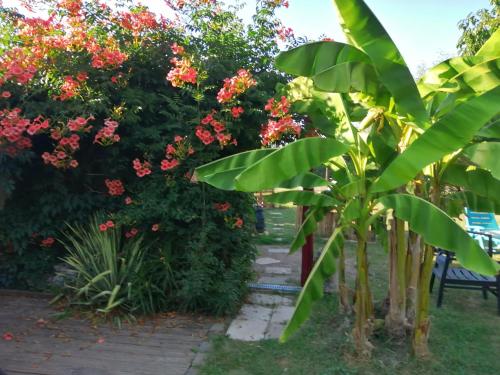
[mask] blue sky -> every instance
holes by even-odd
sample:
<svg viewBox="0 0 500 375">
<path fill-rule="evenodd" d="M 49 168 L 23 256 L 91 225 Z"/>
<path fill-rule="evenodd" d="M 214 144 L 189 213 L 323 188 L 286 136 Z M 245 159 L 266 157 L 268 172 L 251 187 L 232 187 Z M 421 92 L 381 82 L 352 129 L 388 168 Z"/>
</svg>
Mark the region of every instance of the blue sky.
<svg viewBox="0 0 500 375">
<path fill-rule="evenodd" d="M 365 0 L 372 10 L 382 23 L 397 45 L 414 75 L 421 64 L 429 67 L 449 56 L 454 56 L 456 52 L 456 43 L 460 35 L 457 25 L 458 21 L 466 17 L 469 13 L 482 8 L 489 8 L 489 0 Z M 292 28 L 297 36 L 306 36 L 310 39 L 316 39 L 323 34 L 338 41 L 345 41 L 331 0 L 289 0 L 290 8 L 280 10 L 279 15 L 285 25 Z M 156 12 L 164 13 L 165 8 L 162 0 L 142 0 Z M 247 5 L 242 11 L 241 15 L 244 20 L 249 19 L 255 6 L 255 0 L 246 0 Z M 5 5 L 16 4 L 16 0 L 4 0 Z M 227 3 L 244 2 L 241 0 L 226 0 Z"/>
<path fill-rule="evenodd" d="M 415 74 L 419 64 L 424 64 L 430 67 L 445 56 L 456 54 L 456 43 L 460 35 L 457 24 L 461 19 L 465 18 L 468 14 L 481 8 L 489 8 L 489 0 L 365 0 L 397 45 L 410 68 Z M 339 41 L 346 41 L 340 28 L 334 7 L 331 0 L 291 0 L 289 8 L 279 12 L 283 22 L 293 28 L 297 35 L 306 35 L 313 38 L 317 37 L 323 33 L 332 38 Z"/>
</svg>

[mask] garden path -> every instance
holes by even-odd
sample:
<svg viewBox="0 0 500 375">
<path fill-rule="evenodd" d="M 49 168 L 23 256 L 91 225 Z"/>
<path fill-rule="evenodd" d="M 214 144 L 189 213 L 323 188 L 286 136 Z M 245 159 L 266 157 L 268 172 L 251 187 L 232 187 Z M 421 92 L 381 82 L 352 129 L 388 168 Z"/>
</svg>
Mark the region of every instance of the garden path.
<svg viewBox="0 0 500 375">
<path fill-rule="evenodd" d="M 214 325 L 214 320 L 204 317 L 171 313 L 158 315 L 152 318 L 132 324 L 126 324 L 119 330 L 107 324 L 94 324 L 86 320 L 74 318 L 55 319 L 55 309 L 48 304 L 49 298 L 33 294 L 11 294 L 0 291 L 0 368 L 9 375 L 15 374 L 36 375 L 169 375 L 192 373 L 190 369 L 197 351 L 202 350 L 210 330 Z"/>
<path fill-rule="evenodd" d="M 291 317 L 294 310 L 295 295 L 271 290 L 263 292 L 254 289 L 236 317 L 231 323 L 226 334 L 231 338 L 244 341 L 256 341 L 264 339 L 278 339 L 284 327 Z M 299 251 L 292 255 L 288 255 L 288 246 L 259 246 L 258 256 L 254 264 L 257 280 L 256 286 L 264 284 L 272 284 L 292 286 L 299 286 L 301 256 Z"/>
</svg>

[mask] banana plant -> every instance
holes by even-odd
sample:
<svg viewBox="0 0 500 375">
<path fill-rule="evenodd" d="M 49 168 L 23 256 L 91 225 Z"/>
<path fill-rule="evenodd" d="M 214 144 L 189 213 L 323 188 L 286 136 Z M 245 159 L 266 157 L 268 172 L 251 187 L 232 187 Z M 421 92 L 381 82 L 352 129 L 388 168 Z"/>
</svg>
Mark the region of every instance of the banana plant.
<svg viewBox="0 0 500 375">
<path fill-rule="evenodd" d="M 302 139 L 278 149 L 256 150 L 222 159 L 196 169 L 198 179 L 219 187 L 250 192 L 282 186 L 299 185 L 310 169 L 321 164 L 334 165 L 348 177 L 345 183 L 336 181 L 326 182 L 333 193 L 329 198 L 297 192 L 292 201 L 313 203 L 313 208 L 298 234 L 310 233 L 323 210 L 335 206 L 341 213 L 340 225 L 331 236 L 302 291 L 293 316 L 282 335 L 282 340 L 286 340 L 308 316 L 312 302 L 322 296 L 322 283 L 335 271 L 335 258 L 339 256 L 342 231 L 350 227 L 354 228 L 358 242 L 356 253 L 357 275 L 354 310 L 356 314 L 353 332 L 354 341 L 360 354 L 368 356 L 372 348 L 369 338 L 373 322 L 373 307 L 368 279 L 366 243 L 369 226 L 376 223 L 381 215 L 391 212 L 394 217 L 395 226 L 394 279 L 389 288 L 398 288 L 391 303 L 403 311 L 405 295 L 407 252 L 402 230 L 406 222 L 413 233 L 413 247 L 423 246 L 423 262 L 414 261 L 413 283 L 418 286 L 413 337 L 414 352 L 418 355 L 426 354 L 429 329 L 428 310 L 428 282 L 432 265 L 432 246 L 454 251 L 463 266 L 486 275 L 496 275 L 498 267 L 451 217 L 441 209 L 444 178 L 460 178 L 445 170 L 452 164 L 466 159 L 485 168 L 494 176 L 497 172 L 488 153 L 497 146 L 472 145 L 476 135 L 496 134 L 497 128 L 490 129 L 499 110 L 494 106 L 500 98 L 495 68 L 496 60 L 489 56 L 499 49 L 492 48 L 495 39 L 468 61 L 452 61 L 443 68 L 453 67 L 433 81 L 430 74 L 417 86 L 397 48 L 378 20 L 362 0 L 334 0 L 348 43 L 326 42 L 311 43 L 280 54 L 276 62 L 277 68 L 301 78 L 294 83 L 307 82 L 309 93 L 298 100 L 299 109 L 312 118 L 324 135 L 319 137 Z M 487 82 L 483 85 L 477 82 L 478 64 L 489 69 Z M 353 102 L 364 108 L 362 121 L 354 124 L 355 112 L 350 106 Z M 469 193 L 485 197 L 470 189 Z M 299 235 L 295 247 L 302 242 Z"/>
</svg>

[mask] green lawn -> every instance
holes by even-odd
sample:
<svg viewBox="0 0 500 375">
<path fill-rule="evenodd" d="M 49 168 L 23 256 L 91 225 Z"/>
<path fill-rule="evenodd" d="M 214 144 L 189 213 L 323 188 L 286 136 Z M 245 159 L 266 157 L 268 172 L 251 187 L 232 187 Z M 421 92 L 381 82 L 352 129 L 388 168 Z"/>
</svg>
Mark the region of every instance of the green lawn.
<svg viewBox="0 0 500 375">
<path fill-rule="evenodd" d="M 279 245 L 288 246 L 294 239 L 296 232 L 296 226 L 295 222 L 296 218 L 296 207 L 287 207 L 285 208 L 268 208 L 264 210 L 266 228 L 266 232 L 261 234 L 257 234 L 256 239 L 256 244 L 263 245 Z M 315 249 L 321 249 L 328 239 L 315 236 Z M 279 225 L 283 230 L 278 232 L 274 230 L 275 225 Z M 280 216 L 275 214 L 282 214 Z"/>
<path fill-rule="evenodd" d="M 500 362 L 498 358 L 500 351 L 500 319 L 496 314 L 496 302 L 494 298 L 483 300 L 480 292 L 473 291 L 447 290 L 445 294 L 444 305 L 441 309 L 435 308 L 435 294 L 432 299 L 432 322 L 430 344 L 433 355 L 428 361 L 416 361 L 410 357 L 407 343 L 393 340 L 381 332 L 372 340 L 376 348 L 370 361 L 360 361 L 356 359 L 349 339 L 350 319 L 338 312 L 338 303 L 336 297 L 331 295 L 317 303 L 313 316 L 293 338 L 285 344 L 280 344 L 273 339 L 254 343 L 234 341 L 222 336 L 213 338 L 213 349 L 201 371 L 204 375 L 273 374 L 310 374 L 314 375 L 357 374 L 362 375 L 377 374 L 430 374 L 449 375 L 462 374 L 473 375 L 500 374 Z M 371 270 L 370 275 L 375 299 L 378 303 L 386 296 L 386 280 L 387 256 L 377 244 L 371 244 L 369 248 Z M 352 257 L 354 243 L 347 243 L 346 255 Z M 293 220 L 294 216 L 289 213 L 281 217 Z M 269 239 L 274 236 L 270 232 Z"/>
</svg>

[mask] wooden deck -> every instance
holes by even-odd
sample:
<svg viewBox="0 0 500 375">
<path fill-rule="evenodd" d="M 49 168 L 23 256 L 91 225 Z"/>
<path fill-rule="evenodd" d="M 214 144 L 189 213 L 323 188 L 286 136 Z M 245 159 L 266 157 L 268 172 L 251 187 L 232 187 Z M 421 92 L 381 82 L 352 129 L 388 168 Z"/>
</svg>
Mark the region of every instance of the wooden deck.
<svg viewBox="0 0 500 375">
<path fill-rule="evenodd" d="M 190 367 L 199 345 L 206 339 L 208 330 L 213 323 L 209 318 L 170 314 L 166 314 L 135 324 L 127 324 L 119 330 L 107 324 L 94 325 L 88 321 L 74 318 L 54 319 L 55 310 L 48 303 L 48 298 L 3 294 L 0 290 L 0 368 L 9 375 L 13 374 L 60 375 L 184 375 Z M 7 340 L 3 337 L 5 333 L 12 333 L 12 340 Z"/>
</svg>

